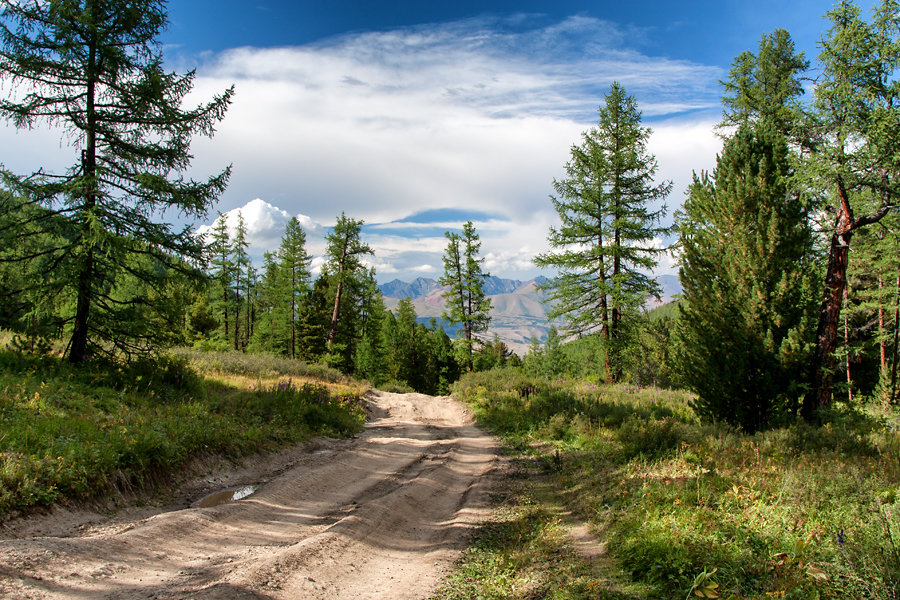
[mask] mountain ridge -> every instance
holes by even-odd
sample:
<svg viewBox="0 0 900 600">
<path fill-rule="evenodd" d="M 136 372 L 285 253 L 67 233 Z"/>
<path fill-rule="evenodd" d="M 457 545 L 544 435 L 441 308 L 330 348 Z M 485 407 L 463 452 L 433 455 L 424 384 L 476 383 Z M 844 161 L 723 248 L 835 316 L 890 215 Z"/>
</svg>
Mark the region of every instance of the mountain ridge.
<svg viewBox="0 0 900 600">
<path fill-rule="evenodd" d="M 506 344 L 509 349 L 523 356 L 528 350 L 532 340 L 545 341 L 551 325 L 562 326 L 562 321 L 548 322 L 545 309 L 547 293 L 539 288 L 550 280 L 542 275 L 526 281 L 489 276 L 485 278 L 484 289 L 492 304 L 490 327 L 483 338 L 491 339 L 495 336 Z M 434 317 L 449 334 L 459 328 L 451 328 L 442 319 L 446 304 L 443 294 L 445 289 L 435 279 L 419 277 L 411 282 L 404 282 L 398 279 L 379 285 L 387 308 L 394 311 L 401 300 L 406 297 L 411 300 L 419 321 L 425 323 Z M 671 301 L 682 289 L 676 275 L 661 275 L 656 278 L 662 290 L 661 301 L 652 300 L 647 304 L 652 307 Z"/>
</svg>

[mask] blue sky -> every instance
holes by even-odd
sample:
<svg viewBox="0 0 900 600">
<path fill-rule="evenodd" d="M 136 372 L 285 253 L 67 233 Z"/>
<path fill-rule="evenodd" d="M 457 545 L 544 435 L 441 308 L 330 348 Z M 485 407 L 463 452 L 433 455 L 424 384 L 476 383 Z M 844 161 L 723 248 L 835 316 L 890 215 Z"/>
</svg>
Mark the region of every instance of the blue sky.
<svg viewBox="0 0 900 600">
<path fill-rule="evenodd" d="M 594 125 L 598 105 L 614 80 L 636 97 L 646 123 L 655 130 L 649 146 L 659 162 L 658 176 L 676 184 L 667 202 L 670 215 L 681 203 L 693 170 L 712 169 L 720 143 L 712 131 L 721 114 L 719 85 L 736 53 L 757 47 L 761 35 L 781 26 L 790 31 L 798 47 L 814 58 L 829 2 L 766 0 L 673 1 L 493 0 L 391 2 L 336 0 L 301 1 L 169 0 L 169 26 L 161 40 L 167 64 L 175 70 L 197 69 L 193 99 L 199 102 L 233 84 L 236 98 L 213 139 L 196 138 L 191 176 L 204 176 L 233 164 L 233 176 L 216 209 L 226 213 L 240 209 L 250 221 L 255 256 L 277 244 L 287 218 L 298 214 L 308 230 L 310 251 L 321 254 L 323 233 L 341 212 L 366 221 L 365 238 L 377 251 L 373 262 L 380 281 L 440 276 L 444 232 L 471 218 L 481 238 L 486 269 L 493 275 L 524 279 L 540 274 L 530 263 L 535 254 L 546 250 L 546 231 L 557 220 L 548 197 L 582 131 Z M 37 131 L 13 133 L 0 128 L 0 144 L 18 149 L 3 159 L 12 170 L 71 164 L 72 149 L 60 146 L 58 133 Z M 674 272 L 671 258 L 661 264 L 658 272 Z"/>
</svg>

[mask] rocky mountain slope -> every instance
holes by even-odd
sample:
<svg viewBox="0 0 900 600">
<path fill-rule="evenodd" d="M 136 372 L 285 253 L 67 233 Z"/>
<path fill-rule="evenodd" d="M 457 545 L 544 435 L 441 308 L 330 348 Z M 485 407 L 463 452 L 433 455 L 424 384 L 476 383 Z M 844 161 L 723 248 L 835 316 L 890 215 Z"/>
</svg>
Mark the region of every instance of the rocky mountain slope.
<svg viewBox="0 0 900 600">
<path fill-rule="evenodd" d="M 543 277 L 525 281 L 488 277 L 484 286 L 493 306 L 491 323 L 486 337 L 491 340 L 495 335 L 512 350 L 521 356 L 527 352 L 532 339 L 536 338 L 542 344 L 545 340 L 551 324 L 546 320 L 545 308 L 546 292 L 539 290 L 539 285 L 548 281 Z M 441 316 L 445 309 L 444 290 L 435 279 L 418 278 L 411 282 L 395 280 L 379 286 L 388 308 L 394 311 L 401 298 L 410 297 L 420 322 L 428 322 L 432 317 L 441 322 Z M 676 276 L 663 274 L 657 278 L 663 290 L 663 302 L 668 302 L 681 290 Z M 451 329 L 444 323 L 446 331 Z"/>
</svg>

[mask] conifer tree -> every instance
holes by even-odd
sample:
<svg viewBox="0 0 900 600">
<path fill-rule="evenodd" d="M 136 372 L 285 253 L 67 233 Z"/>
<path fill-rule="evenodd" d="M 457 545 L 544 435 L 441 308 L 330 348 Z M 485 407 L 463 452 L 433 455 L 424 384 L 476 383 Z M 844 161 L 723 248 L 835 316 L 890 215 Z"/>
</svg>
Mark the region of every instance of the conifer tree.
<svg viewBox="0 0 900 600">
<path fill-rule="evenodd" d="M 896 77 L 900 66 L 900 4 L 895 0 L 884 0 L 875 8 L 871 24 L 864 21 L 858 6 L 843 0 L 828 15 L 832 27 L 822 39 L 819 59 L 824 71 L 816 86 L 814 110 L 810 116 L 809 132 L 814 149 L 804 167 L 812 186 L 826 191 L 832 205 L 826 214 L 831 223 L 826 228 L 831 231 L 824 295 L 820 306 L 809 388 L 802 405 L 802 416 L 815 420 L 818 410 L 830 404 L 842 306 L 847 285 L 849 252 L 854 233 L 880 221 L 893 211 L 900 209 L 900 172 L 897 168 L 897 158 L 900 154 L 900 138 L 896 135 L 900 122 L 900 80 Z"/>
<path fill-rule="evenodd" d="M 230 339 L 229 334 L 229 316 L 232 305 L 231 297 L 235 275 L 235 266 L 232 260 L 232 252 L 230 235 L 224 215 L 220 212 L 213 226 L 209 246 L 211 274 L 213 285 L 213 299 L 212 306 L 216 314 L 221 315 L 222 331 L 221 338 L 227 345 Z"/>
<path fill-rule="evenodd" d="M 252 275 L 252 266 L 248 252 L 249 244 L 247 240 L 247 228 L 241 212 L 238 211 L 234 238 L 231 243 L 231 262 L 234 266 L 234 274 L 232 296 L 234 302 L 233 307 L 234 320 L 233 337 L 233 346 L 236 351 L 245 349 L 244 340 L 249 339 L 250 303 L 250 282 Z"/>
<path fill-rule="evenodd" d="M 798 195 L 788 189 L 791 173 L 786 139 L 771 122 L 743 124 L 735 135 L 726 141 L 712 178 L 705 174 L 696 176 L 683 210 L 678 216 L 681 256 L 680 278 L 683 287 L 678 347 L 683 383 L 697 394 L 694 407 L 703 415 L 738 425 L 751 432 L 767 425 L 777 415 L 797 411 L 803 377 L 814 311 L 811 270 L 811 240 L 805 208 Z"/>
<path fill-rule="evenodd" d="M 64 218 L 66 244 L 55 267 L 62 285 L 74 296 L 68 359 L 75 364 L 110 344 L 128 353 L 152 349 L 159 341 L 152 329 L 130 327 L 129 313 L 153 308 L 143 292 L 163 289 L 169 269 L 192 271 L 202 255 L 202 245 L 186 227 L 179 232 L 153 218 L 170 209 L 201 219 L 226 185 L 229 169 L 202 182 L 190 181 L 179 175 L 190 166 L 189 142 L 193 134 L 211 135 L 215 124 L 224 117 L 233 89 L 193 109 L 183 103 L 192 88 L 193 72 L 182 75 L 164 72 L 156 38 L 167 23 L 163 0 L 25 0 L 1 0 L 0 5 L 0 78 L 17 90 L 0 101 L 0 115 L 25 129 L 39 122 L 61 127 L 74 147 L 75 159 L 65 174 L 42 171 L 22 177 L 4 171 L 3 180 L 12 192 Z M 130 296 L 119 283 L 126 273 L 147 284 Z"/>
<path fill-rule="evenodd" d="M 566 166 L 566 178 L 553 183 L 557 196 L 550 196 L 562 224 L 551 228 L 548 238 L 552 251 L 536 256 L 535 265 L 559 271 L 547 284 L 550 320 L 561 317 L 567 321 L 567 334 L 601 333 L 606 345 L 606 376 L 609 381 L 617 379 L 621 365 L 609 363 L 624 342 L 623 317 L 641 307 L 649 296 L 659 294 L 658 285 L 648 274 L 657 263 L 656 257 L 664 250 L 654 245 L 653 240 L 667 231 L 658 225 L 666 206 L 653 210 L 653 204 L 664 200 L 672 188 L 671 181 L 653 185 L 657 166 L 655 158 L 646 148 L 651 131 L 641 125 L 641 116 L 634 98 L 615 82 L 599 110 L 599 125 L 582 134 L 582 144 L 571 148 L 571 159 Z"/>
<path fill-rule="evenodd" d="M 443 293 L 448 307 L 442 318 L 452 324 L 462 324 L 463 348 L 464 359 L 469 372 L 473 371 L 474 346 L 478 339 L 476 334 L 486 331 L 490 322 L 491 303 L 484 290 L 484 279 L 490 275 L 482 271 L 483 258 L 479 257 L 481 243 L 472 222 L 468 221 L 464 224 L 462 234 L 445 232 L 448 242 L 443 259 L 444 265 L 444 274 L 440 279 L 440 284 L 448 289 Z"/>
<path fill-rule="evenodd" d="M 893 402 L 896 397 L 896 380 L 891 384 L 897 361 L 895 342 L 897 338 L 897 309 L 900 298 L 900 213 L 887 214 L 875 227 L 862 228 L 855 236 L 853 251 L 848 266 L 848 290 L 845 296 L 852 301 L 845 303 L 843 326 L 853 330 L 845 334 L 854 347 L 842 349 L 841 353 L 846 357 L 855 353 L 863 364 L 863 370 L 877 373 L 872 381 L 858 381 L 859 386 L 869 389 L 886 402 Z"/>
<path fill-rule="evenodd" d="M 68 242 L 59 234 L 67 228 L 64 220 L 54 212 L 0 189 L 0 327 L 27 334 L 29 348 L 33 348 L 39 339 L 57 336 L 62 323 L 61 314 L 67 301 L 64 281 L 56 269 Z"/>
<path fill-rule="evenodd" d="M 395 378 L 399 381 L 405 382 L 414 389 L 421 389 L 420 383 L 421 357 L 418 346 L 416 333 L 417 323 L 417 317 L 415 309 L 409 297 L 400 300 L 396 310 L 396 327 L 393 340 L 394 344 L 391 355 L 394 364 Z"/>
<path fill-rule="evenodd" d="M 250 347 L 252 351 L 260 351 L 291 355 L 289 346 L 290 340 L 287 327 L 290 312 L 285 301 L 287 287 L 284 280 L 284 274 L 276 253 L 272 252 L 264 252 L 264 258 L 262 276 L 256 290 L 257 321 L 255 325 Z"/>
<path fill-rule="evenodd" d="M 369 283 L 362 306 L 360 339 L 356 349 L 355 364 L 355 374 L 360 377 L 366 378 L 375 385 L 380 385 L 386 381 L 388 372 L 387 357 L 383 334 L 384 323 L 387 317 L 387 313 L 382 295 L 377 286 L 373 271 L 370 271 Z"/>
<path fill-rule="evenodd" d="M 368 287 L 365 281 L 367 273 L 361 257 L 372 253 L 372 248 L 359 239 L 363 221 L 349 218 L 342 213 L 332 229 L 325 237 L 326 242 L 324 274 L 330 284 L 334 298 L 326 346 L 328 354 L 336 364 L 342 364 L 345 369 L 352 368 L 353 351 L 352 342 L 356 339 L 353 333 L 353 322 L 358 315 L 363 294 Z M 338 328 L 343 325 L 345 342 L 338 344 Z"/>
<path fill-rule="evenodd" d="M 306 251 L 306 235 L 297 218 L 293 216 L 288 222 L 279 252 L 280 265 L 284 271 L 284 280 L 288 287 L 288 291 L 290 307 L 289 317 L 290 329 L 290 358 L 296 358 L 297 336 L 297 328 L 300 315 L 300 302 L 308 291 L 310 276 L 310 266 L 312 258 Z"/>
<path fill-rule="evenodd" d="M 768 122 L 779 132 L 792 139 L 792 133 L 798 133 L 803 109 L 799 99 L 804 92 L 800 77 L 809 69 L 809 62 L 802 51 L 798 53 L 788 31 L 777 28 L 772 34 L 763 35 L 756 54 L 748 50 L 738 55 L 733 62 L 728 79 L 722 82 L 724 93 L 722 100 L 724 108 L 724 118 L 720 128 L 737 128 L 742 125 L 764 121 Z"/>
</svg>

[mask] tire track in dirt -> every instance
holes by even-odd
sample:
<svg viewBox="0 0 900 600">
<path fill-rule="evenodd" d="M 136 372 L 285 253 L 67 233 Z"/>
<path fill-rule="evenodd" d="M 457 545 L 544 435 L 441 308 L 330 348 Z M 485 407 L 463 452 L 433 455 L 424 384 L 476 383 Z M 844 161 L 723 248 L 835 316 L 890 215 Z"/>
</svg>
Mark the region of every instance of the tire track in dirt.
<svg viewBox="0 0 900 600">
<path fill-rule="evenodd" d="M 246 599 L 426 598 L 436 587 L 466 542 L 473 527 L 489 513 L 487 494 L 497 454 L 496 441 L 475 426 L 465 408 L 452 399 L 420 395 L 373 392 L 368 399 L 372 420 L 358 439 L 329 442 L 323 450 L 306 454 L 246 499 L 206 509 L 192 508 L 165 512 L 89 534 L 50 536 L 19 535 L 0 538 L 0 597 L 35 599 Z"/>
</svg>

